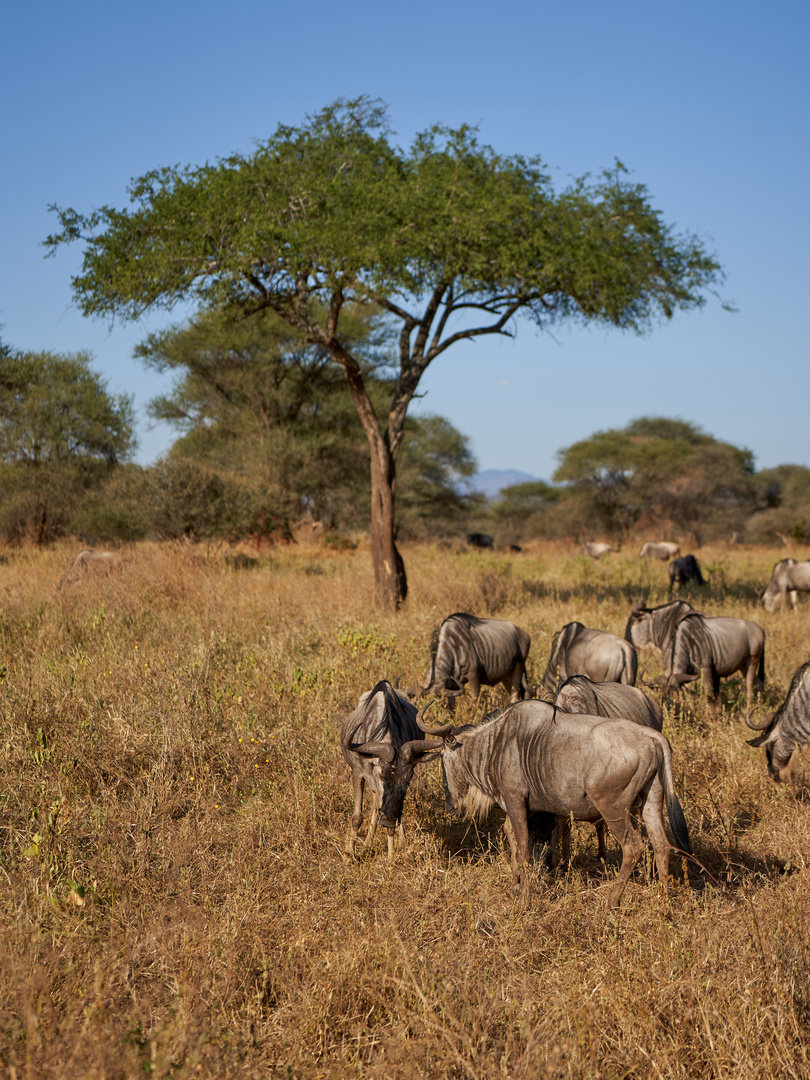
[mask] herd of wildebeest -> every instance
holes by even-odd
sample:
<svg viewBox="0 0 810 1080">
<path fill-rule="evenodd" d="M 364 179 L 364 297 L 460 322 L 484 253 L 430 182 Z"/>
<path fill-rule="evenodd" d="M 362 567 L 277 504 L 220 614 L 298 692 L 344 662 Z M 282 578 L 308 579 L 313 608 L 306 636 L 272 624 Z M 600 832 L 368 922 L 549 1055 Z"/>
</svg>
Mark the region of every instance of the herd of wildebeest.
<svg viewBox="0 0 810 1080">
<path fill-rule="evenodd" d="M 402 690 L 395 681 L 381 680 L 363 696 L 341 727 L 341 749 L 352 773 L 354 807 L 345 853 L 354 857 L 363 820 L 363 794 L 367 783 L 374 799 L 363 847 L 369 847 L 379 826 L 387 832 L 388 858 L 393 858 L 395 834 L 403 842 L 403 802 L 417 766 L 441 758 L 447 808 L 469 818 L 483 816 L 496 804 L 507 814 L 503 829 L 510 845 L 513 887 L 519 889 L 535 846 L 542 846 L 546 863 L 552 867 L 568 856 L 572 819 L 596 825 L 600 859 L 605 859 L 605 825 L 623 849 L 621 867 L 609 895 L 609 905 L 616 907 L 643 849 L 640 820 L 652 845 L 660 882 L 667 883 L 670 851 L 692 854 L 686 821 L 674 787 L 671 744 L 662 733 L 662 710 L 659 702 L 637 688 L 639 647 L 654 645 L 663 656 L 663 675 L 657 684 L 665 695 L 701 678 L 708 702 L 717 700 L 720 679 L 741 672 L 745 680 L 748 726 L 758 733 L 749 745 L 765 748 L 769 774 L 776 781 L 789 781 L 794 753 L 810 743 L 810 660 L 797 669 L 782 706 L 753 723 L 753 690 L 765 680 L 765 632 L 757 623 L 746 619 L 705 615 L 681 598 L 649 609 L 642 598 L 630 611 L 624 638 L 571 621 L 555 634 L 545 674 L 534 692 L 526 678 L 529 633 L 510 622 L 463 613 L 450 614 L 433 633 L 425 685 Z M 468 691 L 476 699 L 482 686 L 501 683 L 511 695 L 511 704 L 488 714 L 479 725 L 429 724 L 425 714 L 442 697 L 452 715 L 457 697 Z M 795 608 L 798 591 L 810 591 L 810 561 L 781 560 L 760 598 L 768 611 L 789 595 Z M 693 555 L 680 558 L 677 544 L 644 544 L 641 557 L 670 559 L 670 585 L 704 580 Z M 602 558 L 608 545 L 584 545 L 583 555 Z M 438 695 L 417 710 L 416 700 L 431 693 Z M 664 802 L 674 845 L 664 830 Z"/>
</svg>

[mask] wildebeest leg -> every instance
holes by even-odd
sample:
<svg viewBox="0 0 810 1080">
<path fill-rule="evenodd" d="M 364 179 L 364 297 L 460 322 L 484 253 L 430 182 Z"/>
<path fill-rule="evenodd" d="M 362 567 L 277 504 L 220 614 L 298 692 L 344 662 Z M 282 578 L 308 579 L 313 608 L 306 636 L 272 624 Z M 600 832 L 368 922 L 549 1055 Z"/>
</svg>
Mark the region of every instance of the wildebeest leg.
<svg viewBox="0 0 810 1080">
<path fill-rule="evenodd" d="M 363 844 L 364 849 L 368 848 L 371 844 L 375 835 L 377 827 L 379 815 L 379 807 L 378 800 L 375 793 L 374 805 L 367 834 Z"/>
<path fill-rule="evenodd" d="M 746 699 L 747 707 L 750 708 L 753 698 L 753 694 L 759 660 L 759 656 L 750 656 L 745 678 L 746 692 Z"/>
<path fill-rule="evenodd" d="M 354 808 L 350 824 L 350 830 L 347 838 L 346 853 L 353 857 L 355 853 L 355 849 L 359 831 L 363 821 L 362 809 L 365 781 L 363 776 L 353 772 L 353 784 Z"/>
<path fill-rule="evenodd" d="M 394 856 L 394 840 L 395 830 L 391 828 L 386 829 L 387 839 L 387 853 L 388 861 L 392 863 Z"/>
<path fill-rule="evenodd" d="M 599 860 L 606 863 L 607 859 L 607 850 L 605 838 L 605 821 L 600 819 L 595 825 L 598 848 L 598 856 Z"/>
<path fill-rule="evenodd" d="M 719 678 L 713 666 L 709 666 L 701 669 L 704 691 L 706 697 L 710 704 L 714 705 L 719 691 Z"/>
<path fill-rule="evenodd" d="M 651 785 L 642 809 L 642 818 L 647 829 L 647 833 L 653 847 L 659 880 L 666 887 L 668 880 L 669 861 L 671 846 L 665 832 L 663 818 L 663 789 L 660 779 L 656 776 Z"/>
<path fill-rule="evenodd" d="M 525 800 L 508 801 L 506 806 L 507 818 L 504 828 L 510 843 L 513 884 L 513 892 L 517 895 L 520 889 L 521 881 L 525 879 L 522 874 L 522 869 L 528 867 L 529 861 L 529 836 L 527 814 Z M 509 829 L 505 828 L 508 822 Z"/>
<path fill-rule="evenodd" d="M 793 609 L 795 610 L 798 604 L 798 590 L 790 590 L 790 596 Z"/>
<path fill-rule="evenodd" d="M 396 844 L 397 850 L 401 850 L 405 844 L 405 840 L 404 825 L 402 819 L 400 819 L 397 829 L 397 842 Z"/>
<path fill-rule="evenodd" d="M 643 842 L 639 832 L 633 823 L 629 809 L 627 809 L 628 799 L 624 798 L 606 806 L 596 806 L 600 811 L 607 826 L 622 848 L 622 861 L 617 880 L 611 888 L 608 901 L 610 907 L 618 907 L 626 885 L 643 851 Z M 635 801 L 635 797 L 629 797 L 630 806 Z"/>
<path fill-rule="evenodd" d="M 467 683 L 471 695 L 474 700 L 478 699 L 480 692 L 481 683 L 477 674 L 470 676 Z"/>
<path fill-rule="evenodd" d="M 523 684 L 526 683 L 523 665 L 518 663 L 507 678 L 501 680 L 504 687 L 510 694 L 510 700 L 512 703 L 523 700 Z"/>
</svg>

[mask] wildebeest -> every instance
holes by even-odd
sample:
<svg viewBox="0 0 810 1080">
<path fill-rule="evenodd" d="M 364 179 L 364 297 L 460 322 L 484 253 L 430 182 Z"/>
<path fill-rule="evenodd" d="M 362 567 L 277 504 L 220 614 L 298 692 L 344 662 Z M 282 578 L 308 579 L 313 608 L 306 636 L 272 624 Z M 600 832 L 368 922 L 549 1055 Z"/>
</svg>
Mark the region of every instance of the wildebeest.
<svg viewBox="0 0 810 1080">
<path fill-rule="evenodd" d="M 373 806 L 370 824 L 363 847 L 367 848 L 372 842 L 378 823 L 388 832 L 388 858 L 393 858 L 394 830 L 398 825 L 400 844 L 403 838 L 402 815 L 404 799 L 416 765 L 425 759 L 426 748 L 416 721 L 417 711 L 405 694 L 383 679 L 361 697 L 357 707 L 343 722 L 340 735 L 342 754 L 352 770 L 354 808 L 346 849 L 348 854 L 353 855 L 362 821 L 364 787 L 367 782 L 373 794 Z"/>
<path fill-rule="evenodd" d="M 680 555 L 680 548 L 678 544 L 671 542 L 660 541 L 658 542 L 646 542 L 639 552 L 637 557 L 663 560 L 672 559 Z"/>
<path fill-rule="evenodd" d="M 798 604 L 798 591 L 810 591 L 810 560 L 798 562 L 790 557 L 779 562 L 774 566 L 770 580 L 762 596 L 762 601 L 767 611 L 772 611 L 778 602 L 786 603 L 786 597 L 789 592 L 794 610 Z"/>
<path fill-rule="evenodd" d="M 617 719 L 624 719 L 641 726 L 648 727 L 660 732 L 663 725 L 663 716 L 660 704 L 634 686 L 613 682 L 596 682 L 584 675 L 574 675 L 566 679 L 557 692 L 554 703 L 561 710 L 568 713 L 578 713 Z"/>
<path fill-rule="evenodd" d="M 670 583 L 670 593 L 676 583 L 679 586 L 693 582 L 701 586 L 706 584 L 705 580 L 702 575 L 698 561 L 693 554 L 689 554 L 674 559 L 669 563 L 668 571 Z"/>
<path fill-rule="evenodd" d="M 764 659 L 765 632 L 759 625 L 749 620 L 718 616 L 708 616 L 696 611 L 685 601 L 678 600 L 654 609 L 646 609 L 641 602 L 632 608 L 626 629 L 626 639 L 638 647 L 651 643 L 661 650 L 664 662 L 664 677 L 662 682 L 665 692 L 702 677 L 707 698 L 715 699 L 719 691 L 719 680 L 740 671 L 745 675 L 747 701 L 750 705 L 756 678 L 763 684 L 765 678 Z"/>
<path fill-rule="evenodd" d="M 752 724 L 750 709 L 745 718 L 747 724 L 751 729 L 761 732 L 757 737 L 748 741 L 750 746 L 765 747 L 769 774 L 777 783 L 790 781 L 794 757 L 797 751 L 810 744 L 810 660 L 801 666 L 794 674 L 786 698 L 777 711 L 768 712 L 761 724 Z"/>
<path fill-rule="evenodd" d="M 500 682 L 510 692 L 512 702 L 531 695 L 525 673 L 526 660 L 530 645 L 529 633 L 510 622 L 487 618 L 479 618 L 467 613 L 456 613 L 447 617 L 433 633 L 430 645 L 431 658 L 424 687 L 415 688 L 413 694 L 426 693 L 433 689 L 453 695 L 459 693 L 464 684 L 468 684 L 473 697 L 478 698 L 481 685 L 494 685 Z"/>
<path fill-rule="evenodd" d="M 600 542 L 584 542 L 580 549 L 580 554 L 593 559 L 598 559 L 614 550 L 612 546 L 608 543 Z"/>
<path fill-rule="evenodd" d="M 663 717 L 661 705 L 633 686 L 612 682 L 594 682 L 584 675 L 576 675 L 568 678 L 558 690 L 554 704 L 564 712 L 584 714 L 613 719 L 621 719 L 661 732 L 663 724 Z M 604 822 L 600 821 L 596 823 L 599 859 L 607 859 Z M 562 829 L 563 859 L 568 859 L 570 838 L 570 821 L 566 821 Z"/>
<path fill-rule="evenodd" d="M 475 532 L 467 535 L 467 541 L 468 545 L 479 548 L 493 548 L 494 540 L 491 535 Z"/>
<path fill-rule="evenodd" d="M 617 907 L 627 882 L 643 850 L 643 840 L 632 816 L 640 814 L 654 849 L 660 881 L 667 879 L 670 845 L 664 829 L 662 812 L 664 797 L 677 848 L 691 854 L 687 825 L 674 789 L 670 744 L 662 734 L 624 720 L 607 720 L 601 717 L 564 713 L 547 702 L 529 701 L 512 704 L 487 724 L 455 730 L 452 723 L 429 729 L 420 716 L 418 725 L 440 751 L 443 764 L 447 807 L 470 816 L 484 813 L 495 803 L 508 814 L 505 829 L 510 845 L 514 888 L 518 887 L 530 853 L 528 817 L 535 813 L 550 813 L 559 818 L 596 822 L 602 817 L 621 846 L 623 856 L 618 878 L 610 890 L 609 904 Z"/>
<path fill-rule="evenodd" d="M 59 583 L 58 588 L 74 584 L 87 574 L 93 572 L 99 572 L 106 574 L 121 570 L 121 559 L 117 553 L 87 549 L 79 553 Z"/>
<path fill-rule="evenodd" d="M 572 675 L 583 674 L 595 682 L 615 682 L 633 685 L 636 681 L 637 667 L 637 655 L 635 649 L 625 640 L 607 632 L 586 628 L 581 622 L 570 622 L 554 635 L 548 665 L 541 681 L 543 687 L 550 693 L 555 693 L 558 683 Z"/>
</svg>

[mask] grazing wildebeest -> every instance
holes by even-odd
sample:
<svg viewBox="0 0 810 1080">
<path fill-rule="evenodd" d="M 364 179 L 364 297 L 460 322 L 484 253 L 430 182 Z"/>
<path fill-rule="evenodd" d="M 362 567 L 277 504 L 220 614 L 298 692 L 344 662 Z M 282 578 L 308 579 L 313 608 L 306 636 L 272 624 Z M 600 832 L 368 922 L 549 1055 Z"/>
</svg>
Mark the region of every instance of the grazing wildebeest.
<svg viewBox="0 0 810 1080">
<path fill-rule="evenodd" d="M 494 540 L 491 535 L 475 532 L 467 535 L 467 541 L 468 545 L 479 548 L 493 548 Z"/>
<path fill-rule="evenodd" d="M 416 721 L 442 755 L 447 807 L 470 816 L 484 813 L 495 803 L 508 814 L 505 829 L 510 845 L 514 888 L 520 886 L 522 870 L 529 864 L 529 815 L 546 812 L 560 818 L 596 822 L 602 817 L 622 848 L 623 857 L 619 875 L 609 894 L 610 907 L 617 907 L 627 882 L 643 850 L 643 840 L 632 816 L 640 814 L 654 849 L 660 881 L 667 880 L 670 845 L 664 829 L 662 808 L 664 797 L 677 848 L 692 853 L 685 819 L 674 789 L 670 743 L 659 733 L 624 720 L 607 720 L 601 717 L 563 713 L 548 702 L 530 701 L 511 704 L 487 724 L 455 730 L 451 723 L 432 729 L 423 724 L 424 709 Z"/>
<path fill-rule="evenodd" d="M 648 727 L 660 732 L 663 725 L 663 714 L 660 704 L 634 686 L 613 682 L 596 682 L 584 675 L 574 675 L 566 679 L 557 692 L 554 703 L 561 710 L 568 713 L 579 713 L 615 719 L 624 719 L 641 726 Z"/>
<path fill-rule="evenodd" d="M 785 604 L 789 592 L 794 610 L 798 603 L 798 591 L 810 591 L 810 560 L 798 562 L 790 557 L 779 562 L 774 566 L 771 578 L 762 596 L 762 601 L 767 611 L 772 611 L 778 602 Z"/>
<path fill-rule="evenodd" d="M 426 748 L 416 721 L 417 711 L 405 694 L 384 680 L 377 683 L 372 690 L 362 695 L 356 708 L 344 721 L 341 728 L 341 750 L 352 771 L 354 809 L 346 850 L 353 857 L 358 834 L 363 818 L 362 812 L 364 787 L 367 782 L 373 794 L 373 806 L 370 824 L 363 847 L 367 848 L 372 842 L 378 823 L 388 831 L 388 858 L 393 858 L 394 830 L 399 826 L 399 843 L 403 840 L 402 814 L 404 799 L 416 765 L 425 760 Z"/>
<path fill-rule="evenodd" d="M 765 633 L 758 624 L 745 619 L 705 616 L 680 599 L 653 609 L 646 609 L 642 603 L 632 607 L 625 637 L 637 647 L 651 643 L 661 650 L 664 662 L 664 677 L 662 682 L 665 692 L 703 677 L 704 691 L 710 699 L 716 698 L 719 688 L 719 680 L 741 670 L 745 676 L 747 702 L 750 706 L 756 678 L 763 684 L 765 678 L 764 661 Z"/>
<path fill-rule="evenodd" d="M 583 674 L 595 682 L 614 682 L 634 685 L 637 672 L 637 655 L 635 649 L 624 640 L 610 633 L 588 628 L 578 622 L 571 622 L 563 627 L 553 638 L 550 656 L 546 670 L 541 681 L 544 688 L 550 693 L 555 693 L 558 681 L 563 681 L 572 675 Z"/>
<path fill-rule="evenodd" d="M 795 672 L 786 697 L 779 710 L 766 713 L 763 723 L 754 725 L 751 721 L 751 710 L 745 715 L 746 723 L 751 729 L 761 732 L 757 737 L 748 741 L 749 745 L 766 748 L 768 773 L 777 783 L 790 781 L 795 754 L 798 750 L 810 744 L 810 660 Z"/>
<path fill-rule="evenodd" d="M 98 572 L 106 574 L 121 570 L 121 559 L 117 553 L 87 549 L 79 553 L 59 583 L 58 588 L 74 584 L 86 574 Z"/>
<path fill-rule="evenodd" d="M 642 547 L 637 557 L 663 560 L 672 559 L 680 555 L 680 548 L 677 543 L 660 541 L 661 542 L 646 542 Z"/>
<path fill-rule="evenodd" d="M 466 613 L 456 613 L 447 617 L 433 634 L 430 645 L 431 657 L 424 687 L 415 688 L 411 692 L 415 695 L 429 692 L 433 688 L 451 694 L 449 702 L 452 708 L 453 695 L 460 693 L 464 684 L 468 684 L 473 697 L 477 699 L 481 685 L 494 685 L 500 682 L 510 692 L 512 702 L 531 695 L 524 671 L 531 638 L 528 633 L 510 622 L 486 618 L 479 618 Z"/>
<path fill-rule="evenodd" d="M 584 542 L 580 549 L 580 554 L 593 559 L 599 559 L 603 556 L 613 551 L 612 547 L 609 543 L 599 542 Z"/>
<path fill-rule="evenodd" d="M 585 714 L 613 719 L 622 719 L 661 732 L 663 724 L 662 706 L 634 686 L 612 682 L 594 682 L 584 675 L 576 675 L 568 678 L 558 690 L 554 704 L 564 712 Z M 604 821 L 596 823 L 599 859 L 606 860 L 605 830 Z M 565 861 L 569 856 L 570 833 L 570 821 L 566 821 L 562 835 L 563 848 L 562 857 Z M 552 849 L 552 863 L 554 858 Z"/>
<path fill-rule="evenodd" d="M 671 593 L 675 583 L 679 586 L 693 582 L 701 586 L 706 584 L 705 580 L 702 575 L 698 561 L 692 553 L 675 559 L 670 562 L 668 569 Z"/>
</svg>

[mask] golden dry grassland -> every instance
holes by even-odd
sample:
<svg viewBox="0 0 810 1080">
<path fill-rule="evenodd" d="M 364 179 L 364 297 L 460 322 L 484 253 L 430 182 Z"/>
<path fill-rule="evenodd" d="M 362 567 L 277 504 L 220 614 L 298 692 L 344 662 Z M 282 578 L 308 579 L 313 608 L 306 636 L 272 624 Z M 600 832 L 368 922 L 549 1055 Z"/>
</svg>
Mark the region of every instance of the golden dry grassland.
<svg viewBox="0 0 810 1080">
<path fill-rule="evenodd" d="M 810 807 L 803 787 L 776 786 L 767 776 L 763 751 L 747 747 L 741 678 L 724 680 L 722 709 L 713 715 L 691 691 L 665 715 L 680 795 L 700 862 L 670 897 L 656 884 L 649 858 L 637 870 L 616 913 L 606 907 L 620 857 L 613 841 L 607 868 L 597 861 L 593 828 L 575 829 L 571 863 L 552 876 L 534 867 L 528 890 L 515 900 L 498 816 L 475 828 L 447 817 L 438 763 L 418 771 L 404 807 L 408 846 L 389 866 L 382 834 L 355 864 L 341 858 L 351 809 L 349 773 L 337 746 L 340 721 L 377 679 L 403 673 L 403 686 L 422 680 L 431 628 L 457 609 L 514 620 L 531 632 L 530 682 L 540 681 L 554 630 L 573 619 L 623 635 L 629 608 L 643 587 L 650 604 L 666 601 L 666 564 L 638 562 L 633 548 L 592 564 L 564 545 L 535 543 L 516 555 L 406 547 L 412 597 L 398 616 L 374 612 L 368 548 L 339 552 L 303 544 L 252 557 L 203 547 L 143 544 L 123 551 L 121 568 L 57 588 L 78 547 L 3 552 L 0 568 L 0 1075 L 10 1078 L 229 1077 L 589 1077 L 805 1077 L 810 1075 Z M 706 613 L 751 617 L 766 627 L 767 704 L 780 703 L 795 669 L 810 656 L 810 606 L 767 614 L 755 597 L 783 550 L 704 548 L 698 554 L 711 586 L 691 598 Z M 459 716 L 470 721 L 507 699 L 500 688 L 459 704 Z M 646 674 L 661 671 L 654 654 Z"/>
</svg>

